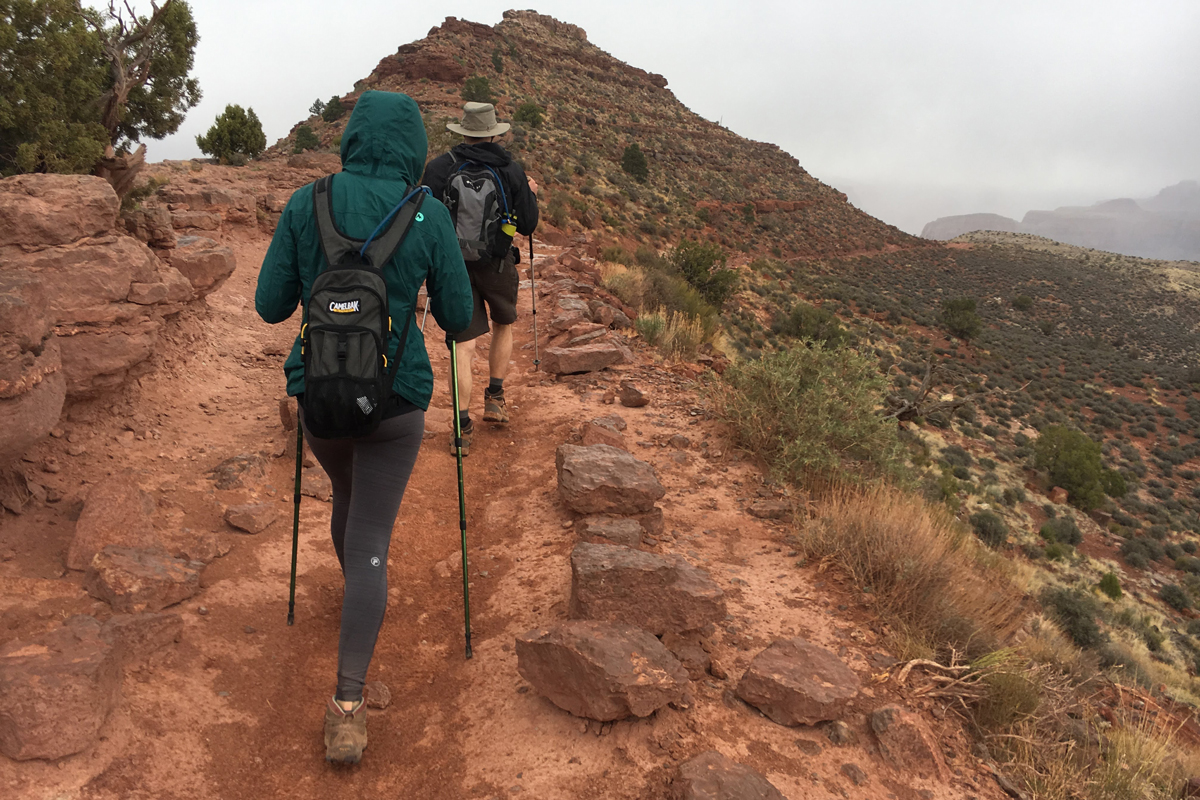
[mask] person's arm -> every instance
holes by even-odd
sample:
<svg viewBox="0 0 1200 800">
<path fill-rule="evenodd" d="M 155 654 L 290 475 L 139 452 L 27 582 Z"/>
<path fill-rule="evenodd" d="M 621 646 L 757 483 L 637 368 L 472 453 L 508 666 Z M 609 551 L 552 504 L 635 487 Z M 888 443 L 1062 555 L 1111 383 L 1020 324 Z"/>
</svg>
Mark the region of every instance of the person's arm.
<svg viewBox="0 0 1200 800">
<path fill-rule="evenodd" d="M 422 208 L 432 223 L 433 239 L 431 243 L 432 261 L 426 282 L 430 307 L 439 326 L 448 333 L 455 334 L 465 330 L 470 324 L 473 312 L 473 298 L 470 282 L 450 217 L 443 205 L 426 201 Z"/>
<path fill-rule="evenodd" d="M 282 213 L 259 274 L 255 297 L 256 311 L 263 320 L 272 324 L 283 322 L 293 314 L 301 299 L 301 284 L 298 265 L 298 257 L 295 236 L 291 226 L 294 215 L 293 204 L 290 200 Z"/>
<path fill-rule="evenodd" d="M 420 184 L 429 188 L 436 199 L 441 200 L 446 188 L 448 173 L 445 162 L 449 161 L 447 153 L 428 162 Z"/>
<path fill-rule="evenodd" d="M 536 195 L 532 190 L 524 171 L 518 167 L 513 203 L 513 208 L 517 216 L 516 225 L 519 234 L 529 236 L 536 228 L 539 221 L 539 214 Z"/>
</svg>

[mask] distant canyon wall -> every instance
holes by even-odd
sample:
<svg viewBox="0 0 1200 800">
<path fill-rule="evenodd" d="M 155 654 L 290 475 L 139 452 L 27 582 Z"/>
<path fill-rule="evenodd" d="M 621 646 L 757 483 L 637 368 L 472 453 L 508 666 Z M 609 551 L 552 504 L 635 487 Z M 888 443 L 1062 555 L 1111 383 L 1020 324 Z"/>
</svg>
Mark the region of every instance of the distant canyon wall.
<svg viewBox="0 0 1200 800">
<path fill-rule="evenodd" d="M 944 217 L 927 224 L 921 233 L 924 238 L 947 240 L 972 231 L 993 230 L 1034 234 L 1069 244 L 1128 255 L 1155 259 L 1200 261 L 1200 182 L 1185 181 L 1161 191 L 1156 197 L 1142 200 L 1124 199 L 1106 201 L 1087 207 L 1063 207 L 1050 211 L 1028 211 L 1021 221 L 994 214 L 973 214 Z"/>
</svg>

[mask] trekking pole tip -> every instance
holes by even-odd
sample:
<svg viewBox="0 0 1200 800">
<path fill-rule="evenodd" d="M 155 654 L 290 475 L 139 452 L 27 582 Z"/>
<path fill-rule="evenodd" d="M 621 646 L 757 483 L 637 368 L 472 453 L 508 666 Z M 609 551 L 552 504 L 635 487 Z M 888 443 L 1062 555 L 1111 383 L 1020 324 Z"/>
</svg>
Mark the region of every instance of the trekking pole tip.
<svg viewBox="0 0 1200 800">
<path fill-rule="evenodd" d="M 294 611 L 289 610 L 287 617 L 287 626 L 293 626 L 294 622 Z"/>
</svg>

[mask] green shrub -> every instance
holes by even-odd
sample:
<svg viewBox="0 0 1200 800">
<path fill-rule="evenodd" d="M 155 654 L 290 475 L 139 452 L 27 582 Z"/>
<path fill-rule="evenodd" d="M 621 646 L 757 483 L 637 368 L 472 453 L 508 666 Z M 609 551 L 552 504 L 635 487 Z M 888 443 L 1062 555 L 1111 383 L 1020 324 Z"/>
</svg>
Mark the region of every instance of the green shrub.
<svg viewBox="0 0 1200 800">
<path fill-rule="evenodd" d="M 491 55 L 491 61 L 493 66 L 497 73 L 503 73 L 503 61 L 500 47 L 496 45 Z"/>
<path fill-rule="evenodd" d="M 673 268 L 710 303 L 719 309 L 737 290 L 738 276 L 734 270 L 726 268 L 727 256 L 719 245 L 682 239 L 668 255 L 668 259 Z"/>
<path fill-rule="evenodd" d="M 1104 643 L 1105 639 L 1096 620 L 1098 608 L 1094 599 L 1081 591 L 1062 588 L 1047 588 L 1042 594 L 1040 599 L 1047 612 L 1065 633 L 1081 648 L 1094 648 Z"/>
<path fill-rule="evenodd" d="M 1027 295 L 1018 295 L 1011 299 L 1012 306 L 1018 310 L 1024 312 L 1028 312 L 1033 306 L 1034 302 L 1032 298 Z"/>
<path fill-rule="evenodd" d="M 240 105 L 229 104 L 221 115 L 217 117 L 214 124 L 205 135 L 196 137 L 197 145 L 203 153 L 216 157 L 223 162 L 231 163 L 244 162 L 245 158 L 255 158 L 266 148 L 266 138 L 259 120 L 252 107 L 244 110 Z"/>
<path fill-rule="evenodd" d="M 1122 598 L 1123 594 L 1119 578 L 1114 572 L 1108 572 L 1103 575 L 1098 584 L 1098 589 L 1114 601 Z"/>
<path fill-rule="evenodd" d="M 835 347 L 845 344 L 849 341 L 849 334 L 841 325 L 836 315 L 822 307 L 815 307 L 800 301 L 794 305 L 788 316 L 771 327 L 775 332 L 789 337 L 810 339 L 828 344 Z"/>
<path fill-rule="evenodd" d="M 1049 542 L 1056 542 L 1073 546 L 1078 546 L 1082 541 L 1082 533 L 1073 519 L 1066 517 L 1060 517 L 1046 521 L 1039 532 L 1039 536 Z"/>
<path fill-rule="evenodd" d="M 1007 541 L 1009 531 L 1007 525 L 1001 517 L 991 511 L 980 511 L 970 516 L 970 523 L 976 536 L 988 546 L 995 549 L 1004 545 Z"/>
<path fill-rule="evenodd" d="M 474 76 L 466 79 L 461 92 L 461 96 L 466 102 L 495 103 L 495 99 L 492 94 L 492 90 L 488 78 L 481 76 Z"/>
<path fill-rule="evenodd" d="M 1050 542 L 1045 548 L 1044 554 L 1047 559 L 1053 561 L 1063 560 L 1070 554 L 1071 548 L 1063 544 L 1055 542 Z"/>
<path fill-rule="evenodd" d="M 956 467 L 968 467 L 974 463 L 974 459 L 969 452 L 959 445 L 953 444 L 948 446 L 941 451 L 941 458 L 950 465 Z"/>
<path fill-rule="evenodd" d="M 320 147 L 320 141 L 310 126 L 306 125 L 300 125 L 296 132 L 294 151 L 296 153 L 300 153 L 306 150 L 313 150 Z"/>
<path fill-rule="evenodd" d="M 983 324 L 982 320 L 976 312 L 976 299 L 968 297 L 947 298 L 942 304 L 942 322 L 950 333 L 959 339 L 968 340 L 976 337 L 982 332 Z"/>
<path fill-rule="evenodd" d="M 1182 611 L 1191 607 L 1192 603 L 1190 598 L 1185 590 L 1176 584 L 1168 584 L 1161 589 L 1159 595 L 1163 602 L 1177 611 Z"/>
<path fill-rule="evenodd" d="M 335 95 L 325 104 L 321 114 L 323 120 L 328 123 L 332 123 L 346 114 L 345 109 L 338 96 Z"/>
<path fill-rule="evenodd" d="M 526 102 L 519 106 L 513 117 L 513 121 L 519 123 L 527 125 L 533 128 L 539 128 L 543 121 L 543 111 L 536 103 L 530 102 Z"/>
<path fill-rule="evenodd" d="M 1102 477 L 1104 470 L 1101 460 L 1101 446 L 1078 430 L 1056 425 L 1045 427 L 1035 445 L 1035 464 L 1037 468 L 1047 470 L 1052 484 L 1067 490 L 1070 503 L 1084 510 L 1090 510 L 1100 505 L 1104 496 Z"/>
<path fill-rule="evenodd" d="M 730 425 L 740 446 L 764 458 L 777 476 L 798 485 L 847 481 L 853 483 L 901 474 L 902 454 L 895 427 L 875 411 L 881 406 L 886 385 L 873 357 L 847 348 L 832 349 L 816 344 L 763 355 L 760 360 L 738 363 L 727 370 L 714 395 L 719 415 Z"/>
<path fill-rule="evenodd" d="M 1111 469 L 1104 469 L 1101 473 L 1100 479 L 1102 488 L 1105 494 L 1111 497 L 1124 497 L 1128 490 L 1125 478 L 1118 471 Z"/>
<path fill-rule="evenodd" d="M 1194 619 L 1187 622 L 1186 630 L 1189 635 L 1195 637 L 1200 637 L 1200 619 Z"/>
</svg>

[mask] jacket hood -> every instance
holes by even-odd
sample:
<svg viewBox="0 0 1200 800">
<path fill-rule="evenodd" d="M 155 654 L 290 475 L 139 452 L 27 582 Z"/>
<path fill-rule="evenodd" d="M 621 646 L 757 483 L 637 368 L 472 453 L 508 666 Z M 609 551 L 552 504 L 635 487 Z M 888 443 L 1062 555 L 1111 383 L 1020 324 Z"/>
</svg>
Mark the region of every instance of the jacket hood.
<svg viewBox="0 0 1200 800">
<path fill-rule="evenodd" d="M 345 171 L 357 174 L 398 180 L 410 185 L 419 184 L 427 154 L 428 142 L 423 120 L 416 102 L 406 94 L 380 91 L 367 91 L 360 96 L 344 131 L 341 143 L 341 160 Z"/>
<path fill-rule="evenodd" d="M 453 153 L 461 160 L 468 160 L 494 167 L 504 167 L 512 161 L 511 154 L 499 144 L 491 142 L 483 142 L 470 144 L 464 143 L 458 145 L 453 148 Z"/>
</svg>

